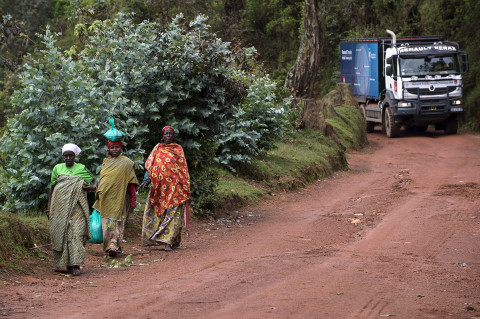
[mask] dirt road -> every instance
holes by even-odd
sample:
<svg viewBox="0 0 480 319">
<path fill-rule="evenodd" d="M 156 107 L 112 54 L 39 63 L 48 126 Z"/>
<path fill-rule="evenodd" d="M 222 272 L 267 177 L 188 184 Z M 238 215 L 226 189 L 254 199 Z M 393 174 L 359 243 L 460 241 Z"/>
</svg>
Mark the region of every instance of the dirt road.
<svg viewBox="0 0 480 319">
<path fill-rule="evenodd" d="M 137 241 L 127 243 L 127 249 L 134 254 L 134 266 L 111 269 L 103 267 L 99 245 L 89 245 L 88 260 L 79 278 L 49 271 L 38 278 L 27 276 L 3 280 L 0 284 L 0 314 L 15 318 L 341 318 L 480 318 L 480 135 L 461 134 L 450 136 L 428 132 L 390 140 L 379 133 L 368 134 L 370 145 L 363 151 L 349 155 L 350 171 L 339 173 L 297 192 L 279 194 L 258 206 L 242 209 L 216 222 L 195 222 L 179 250 L 169 253 L 156 248 L 140 246 Z"/>
</svg>

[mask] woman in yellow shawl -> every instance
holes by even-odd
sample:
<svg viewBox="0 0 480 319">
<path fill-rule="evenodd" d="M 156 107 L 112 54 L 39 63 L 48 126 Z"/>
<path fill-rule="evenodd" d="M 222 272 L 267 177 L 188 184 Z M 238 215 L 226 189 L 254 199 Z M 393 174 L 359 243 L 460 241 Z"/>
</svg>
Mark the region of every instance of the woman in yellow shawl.
<svg viewBox="0 0 480 319">
<path fill-rule="evenodd" d="M 97 187 L 97 181 L 87 168 L 82 164 L 75 162 L 75 158 L 80 154 L 81 150 L 77 145 L 69 143 L 64 145 L 62 149 L 62 155 L 65 163 L 57 164 L 52 171 L 51 180 L 51 186 L 49 197 L 47 213 L 50 223 L 50 230 L 54 260 L 57 267 L 66 267 L 67 272 L 71 273 L 75 276 L 80 275 L 80 265 L 84 264 L 85 254 L 85 244 L 90 237 L 89 218 L 89 209 L 86 191 L 95 191 Z"/>
<path fill-rule="evenodd" d="M 120 141 L 114 142 L 108 141 L 108 153 L 110 156 L 104 159 L 99 179 L 98 189 L 96 193 L 96 200 L 93 206 L 102 216 L 103 246 L 105 253 L 111 257 L 115 257 L 120 254 L 124 254 L 121 247 L 123 239 L 124 224 L 130 210 L 136 207 L 136 186 L 138 183 L 134 170 L 134 163 L 127 157 L 121 154 L 122 150 L 122 144 Z"/>
<path fill-rule="evenodd" d="M 148 172 L 148 176 L 147 180 L 151 180 L 151 187 L 144 215 L 142 234 L 143 241 L 147 244 L 157 244 L 161 243 L 165 244 L 165 250 L 169 251 L 179 246 L 181 239 L 181 232 L 184 221 L 183 218 L 183 209 L 190 196 L 190 179 L 187 165 L 183 149 L 179 144 L 174 143 L 174 128 L 167 126 L 162 129 L 162 138 L 161 143 L 157 144 L 149 156 L 146 162 L 145 167 Z M 145 181 L 141 186 L 145 186 Z"/>
</svg>

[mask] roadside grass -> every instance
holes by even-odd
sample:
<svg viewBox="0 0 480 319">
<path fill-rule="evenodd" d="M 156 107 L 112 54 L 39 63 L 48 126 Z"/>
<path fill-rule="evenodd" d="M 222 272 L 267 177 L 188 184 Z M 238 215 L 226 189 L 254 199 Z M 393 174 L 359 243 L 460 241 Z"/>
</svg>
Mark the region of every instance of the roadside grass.
<svg viewBox="0 0 480 319">
<path fill-rule="evenodd" d="M 265 154 L 262 158 L 255 160 L 241 168 L 236 175 L 222 170 L 220 174 L 220 179 L 216 191 L 218 205 L 216 214 L 246 205 L 258 203 L 262 199 L 267 197 L 276 191 L 285 191 L 298 189 L 330 175 L 335 171 L 348 169 L 345 152 L 351 149 L 361 149 L 367 142 L 365 127 L 365 121 L 360 112 L 354 107 L 348 106 L 334 108 L 338 116 L 327 118 L 327 123 L 331 125 L 339 141 L 340 146 L 317 130 L 309 129 L 298 130 L 290 137 L 277 144 L 278 148 Z"/>
<path fill-rule="evenodd" d="M 36 217 L 24 217 L 2 212 L 0 216 L 0 273 L 9 269 L 21 272 L 29 272 L 22 265 L 21 260 L 30 256 L 44 260 L 49 257 L 42 250 L 36 248 L 49 244 L 50 238 L 48 227 L 48 221 L 46 216 Z"/>
<path fill-rule="evenodd" d="M 326 122 L 332 126 L 337 137 L 342 145 L 348 150 L 353 149 L 357 150 L 361 148 L 367 143 L 366 126 L 365 120 L 356 107 L 349 106 L 348 106 L 334 108 L 339 117 L 330 117 L 326 119 Z"/>
<path fill-rule="evenodd" d="M 335 171 L 348 169 L 348 164 L 346 160 L 346 152 L 350 149 L 360 149 L 367 141 L 365 130 L 365 123 L 360 113 L 355 107 L 346 106 L 334 108 L 338 116 L 329 118 L 325 121 L 333 128 L 337 141 L 324 135 L 318 130 L 304 129 L 293 132 L 290 136 L 277 144 L 277 149 L 267 152 L 261 157 L 242 167 L 235 174 L 218 168 L 219 182 L 215 190 L 215 194 L 217 205 L 216 209 L 212 214 L 200 215 L 190 215 L 193 219 L 217 217 L 231 210 L 247 205 L 253 205 L 277 192 L 298 189 L 330 175 Z M 25 273 L 29 272 L 42 261 L 49 262 L 50 240 L 47 217 L 22 216 L 0 212 L 0 275 L 9 271 Z M 139 192 L 137 197 L 138 207 L 126 223 L 126 236 L 137 236 L 142 227 L 143 213 L 148 192 L 144 190 Z"/>
</svg>

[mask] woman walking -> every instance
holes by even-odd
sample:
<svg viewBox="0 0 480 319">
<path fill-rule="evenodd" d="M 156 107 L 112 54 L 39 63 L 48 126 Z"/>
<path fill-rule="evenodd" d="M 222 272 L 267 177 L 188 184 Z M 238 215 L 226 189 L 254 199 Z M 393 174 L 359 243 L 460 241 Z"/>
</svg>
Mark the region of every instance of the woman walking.
<svg viewBox="0 0 480 319">
<path fill-rule="evenodd" d="M 190 196 L 190 179 L 187 165 L 183 149 L 179 144 L 174 143 L 175 133 L 174 129 L 169 126 L 165 126 L 162 130 L 162 138 L 161 143 L 157 144 L 149 156 L 146 162 L 145 167 L 148 172 L 148 176 L 141 186 L 145 186 L 151 180 L 151 187 L 144 215 L 142 234 L 143 241 L 147 244 L 165 244 L 165 250 L 169 251 L 179 246 L 181 241 L 181 232 L 184 221 L 183 215 L 184 207 Z"/>
<path fill-rule="evenodd" d="M 103 162 L 99 180 L 98 189 L 96 193 L 96 200 L 93 206 L 102 216 L 103 241 L 103 246 L 105 253 L 111 257 L 115 257 L 120 254 L 124 254 L 122 247 L 123 236 L 125 221 L 128 215 L 129 211 L 136 207 L 136 187 L 138 183 L 134 170 L 134 163 L 126 156 L 122 154 L 122 141 L 108 141 L 108 153 L 109 157 L 105 158 Z"/>
<path fill-rule="evenodd" d="M 86 241 L 90 238 L 89 217 L 89 209 L 86 191 L 95 191 L 97 187 L 97 181 L 84 165 L 79 163 L 75 163 L 75 158 L 80 154 L 81 150 L 76 144 L 65 144 L 62 149 L 62 155 L 65 163 L 57 164 L 52 171 L 47 214 L 50 221 L 50 230 L 54 260 L 57 267 L 66 267 L 67 271 L 75 276 L 80 275 L 81 271 L 79 266 L 84 264 L 85 254 L 85 247 Z"/>
</svg>

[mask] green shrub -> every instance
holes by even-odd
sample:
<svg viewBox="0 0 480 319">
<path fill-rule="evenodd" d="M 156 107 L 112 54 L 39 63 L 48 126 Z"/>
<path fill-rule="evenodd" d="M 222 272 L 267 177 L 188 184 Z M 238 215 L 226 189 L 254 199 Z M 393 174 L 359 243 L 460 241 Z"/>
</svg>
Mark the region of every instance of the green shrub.
<svg viewBox="0 0 480 319">
<path fill-rule="evenodd" d="M 118 18 L 77 26 L 76 30 L 85 36 L 85 48 L 77 54 L 75 47 L 63 53 L 56 45 L 56 36 L 48 29 L 42 37 L 45 46 L 40 59 L 24 67 L 19 76 L 22 88 L 13 94 L 11 103 L 22 111 L 9 121 L 0 141 L 0 151 L 5 157 L 5 165 L 0 170 L 0 192 L 6 198 L 2 208 L 6 210 L 24 210 L 45 205 L 51 170 L 61 159 L 61 146 L 67 142 L 78 143 L 82 150 L 79 160 L 94 172 L 99 172 L 102 160 L 106 153 L 106 141 L 102 135 L 108 128 L 108 117 L 113 116 L 119 129 L 125 132 L 126 153 L 136 164 L 141 176 L 145 157 L 160 139 L 163 125 L 175 127 L 177 140 L 184 148 L 192 178 L 216 161 L 234 170 L 236 165 L 248 161 L 263 149 L 270 149 L 287 128 L 289 101 L 276 93 L 280 90 L 267 76 L 258 77 L 238 70 L 227 43 L 216 37 L 205 23 L 206 17 L 200 16 L 188 23 L 179 15 L 165 28 L 156 23 L 146 21 L 135 25 L 129 15 L 120 14 Z M 193 190 L 194 197 L 206 193 Z"/>
</svg>

